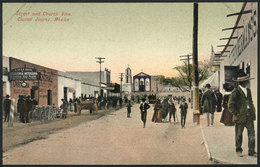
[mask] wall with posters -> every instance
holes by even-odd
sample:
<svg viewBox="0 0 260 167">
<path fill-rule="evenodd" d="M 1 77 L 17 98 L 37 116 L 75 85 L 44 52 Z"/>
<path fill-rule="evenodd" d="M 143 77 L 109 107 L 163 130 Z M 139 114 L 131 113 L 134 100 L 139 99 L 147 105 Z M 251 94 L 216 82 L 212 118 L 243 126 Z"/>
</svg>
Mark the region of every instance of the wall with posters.
<svg viewBox="0 0 260 167">
<path fill-rule="evenodd" d="M 12 71 L 16 73 L 12 76 L 11 77 L 9 72 L 9 79 L 13 79 L 14 80 L 10 81 L 11 87 L 11 97 L 15 99 L 16 101 L 19 97 L 19 95 L 29 96 L 37 101 L 39 100 L 39 105 L 45 106 L 54 104 L 56 107 L 58 104 L 58 99 L 57 70 L 52 69 L 41 66 L 24 61 L 11 57 L 10 58 L 10 71 Z M 39 80 L 33 75 L 37 74 L 34 72 L 39 72 L 40 74 Z M 18 76 L 21 75 L 23 76 L 23 78 Z M 20 70 L 22 69 L 26 69 L 24 71 Z"/>
</svg>

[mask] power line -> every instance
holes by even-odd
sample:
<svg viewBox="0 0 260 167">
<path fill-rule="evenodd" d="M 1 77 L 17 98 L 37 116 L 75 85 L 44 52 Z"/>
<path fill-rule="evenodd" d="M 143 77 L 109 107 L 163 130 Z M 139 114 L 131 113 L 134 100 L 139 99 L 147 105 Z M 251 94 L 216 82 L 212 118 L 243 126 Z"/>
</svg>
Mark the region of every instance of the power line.
<svg viewBox="0 0 260 167">
<path fill-rule="evenodd" d="M 101 60 L 106 59 L 103 57 L 97 57 L 94 59 L 98 59 L 98 61 L 95 61 L 100 64 L 100 93 L 99 91 L 101 97 L 101 64 L 105 62 Z"/>
</svg>

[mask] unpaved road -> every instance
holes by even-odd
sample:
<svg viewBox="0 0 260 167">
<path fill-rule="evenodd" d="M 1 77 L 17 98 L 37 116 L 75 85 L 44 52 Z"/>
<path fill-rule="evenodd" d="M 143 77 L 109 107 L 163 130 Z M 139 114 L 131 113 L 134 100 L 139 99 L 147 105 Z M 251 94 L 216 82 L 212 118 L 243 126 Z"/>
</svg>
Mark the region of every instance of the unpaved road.
<svg viewBox="0 0 260 167">
<path fill-rule="evenodd" d="M 204 145 L 201 144 L 203 140 L 201 136 L 200 128 L 192 123 L 192 113 L 188 113 L 187 118 L 186 128 L 181 128 L 180 123 L 176 124 L 170 123 L 152 123 L 151 120 L 153 112 L 153 106 L 148 111 L 146 128 L 143 128 L 140 118 L 140 112 L 137 105 L 133 105 L 131 118 L 126 118 L 126 109 L 124 108 L 109 114 L 98 119 L 82 123 L 78 126 L 62 130 L 54 134 L 50 134 L 47 139 L 39 140 L 11 149 L 3 154 L 3 164 L 100 164 L 127 164 L 131 165 L 146 164 L 209 164 L 213 163 L 209 159 Z M 180 119 L 179 109 L 178 112 L 178 118 Z"/>
</svg>

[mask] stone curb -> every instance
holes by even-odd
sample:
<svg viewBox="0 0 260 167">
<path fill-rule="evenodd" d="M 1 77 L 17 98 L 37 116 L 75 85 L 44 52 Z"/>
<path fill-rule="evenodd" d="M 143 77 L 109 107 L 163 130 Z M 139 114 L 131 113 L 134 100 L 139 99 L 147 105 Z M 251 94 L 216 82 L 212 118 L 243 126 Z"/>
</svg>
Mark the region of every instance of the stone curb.
<svg viewBox="0 0 260 167">
<path fill-rule="evenodd" d="M 209 159 L 210 160 L 214 162 L 214 164 L 232 164 L 229 160 L 229 162 L 225 160 L 220 159 L 212 156 L 212 155 L 209 148 L 205 135 L 201 124 L 200 123 L 200 127 L 203 140 L 204 144 L 206 148 Z"/>
</svg>

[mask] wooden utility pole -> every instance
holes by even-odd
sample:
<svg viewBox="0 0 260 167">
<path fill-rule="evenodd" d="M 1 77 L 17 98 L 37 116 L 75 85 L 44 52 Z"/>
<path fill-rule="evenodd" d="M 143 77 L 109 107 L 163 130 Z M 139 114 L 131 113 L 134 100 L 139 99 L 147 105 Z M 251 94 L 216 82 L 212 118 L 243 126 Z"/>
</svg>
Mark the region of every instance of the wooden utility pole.
<svg viewBox="0 0 260 167">
<path fill-rule="evenodd" d="M 189 83 L 189 87 L 191 91 L 191 82 L 192 82 L 190 78 L 191 74 L 190 67 L 190 62 L 191 58 L 189 58 L 193 56 L 191 55 L 187 54 L 189 55 L 184 55 L 179 57 L 187 57 L 184 59 L 179 59 L 185 61 L 187 60 L 188 64 L 188 78 L 187 76 Z"/>
<path fill-rule="evenodd" d="M 98 59 L 100 61 L 95 61 L 100 64 L 100 92 L 99 93 L 101 97 L 101 64 L 105 62 L 101 60 L 106 58 L 101 57 L 97 57 L 94 59 Z"/>
<path fill-rule="evenodd" d="M 196 121 L 198 126 L 200 123 L 200 119 L 199 102 L 199 93 L 198 70 L 198 3 L 194 3 L 193 26 L 193 102 L 194 109 L 193 111 L 195 123 Z"/>
</svg>

